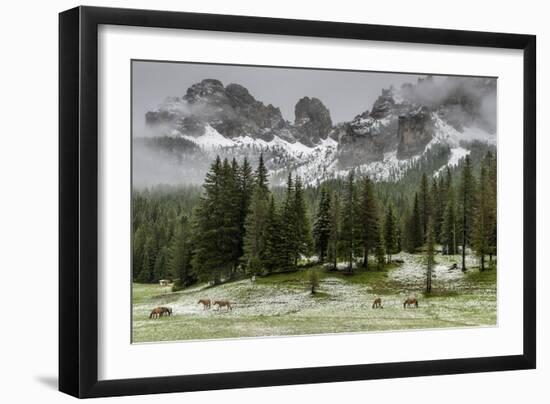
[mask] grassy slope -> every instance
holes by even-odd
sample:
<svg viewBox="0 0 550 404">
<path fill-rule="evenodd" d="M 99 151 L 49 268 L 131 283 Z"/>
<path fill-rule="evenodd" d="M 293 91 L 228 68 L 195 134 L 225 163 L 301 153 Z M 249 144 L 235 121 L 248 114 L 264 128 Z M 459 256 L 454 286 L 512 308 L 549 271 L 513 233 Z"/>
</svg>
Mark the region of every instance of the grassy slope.
<svg viewBox="0 0 550 404">
<path fill-rule="evenodd" d="M 496 324 L 496 270 L 480 273 L 474 269 L 464 274 L 459 270 L 450 271 L 446 269 L 458 258 L 439 256 L 434 281 L 434 292 L 429 296 L 423 295 L 424 277 L 424 268 L 420 257 L 406 254 L 401 254 L 406 264 L 381 271 L 360 272 L 352 276 L 323 271 L 320 267 L 315 268 L 320 274 L 320 288 L 317 294 L 311 295 L 307 290 L 303 272 L 259 277 L 254 285 L 248 280 L 237 281 L 211 288 L 199 286 L 175 293 L 165 293 L 166 289 L 156 285 L 134 284 L 133 331 L 134 342 L 286 335 L 393 330 L 427 328 L 484 326 Z M 232 311 L 203 310 L 197 303 L 199 298 L 229 299 L 235 307 Z M 149 310 L 158 305 L 167 305 L 174 309 L 174 317 L 148 320 Z M 403 300 L 410 295 L 418 296 L 420 304 L 419 309 L 403 309 Z M 382 297 L 384 309 L 376 310 L 370 308 L 375 295 Z"/>
</svg>

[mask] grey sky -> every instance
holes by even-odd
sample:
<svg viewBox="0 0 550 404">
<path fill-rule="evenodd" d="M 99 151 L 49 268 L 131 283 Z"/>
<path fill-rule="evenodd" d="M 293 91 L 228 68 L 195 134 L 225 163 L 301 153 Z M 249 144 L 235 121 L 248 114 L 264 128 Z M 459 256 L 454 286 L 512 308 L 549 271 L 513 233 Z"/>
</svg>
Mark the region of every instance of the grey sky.
<svg viewBox="0 0 550 404">
<path fill-rule="evenodd" d="M 182 96 L 191 85 L 207 78 L 219 79 L 224 84 L 237 83 L 246 87 L 255 98 L 266 105 L 270 103 L 280 108 L 284 118 L 294 122 L 294 106 L 300 98 L 306 96 L 319 98 L 329 109 L 334 123 L 350 120 L 358 114 L 371 109 L 373 103 L 380 94 L 382 88 L 387 88 L 391 85 L 398 87 L 407 82 L 414 83 L 423 75 L 343 71 L 241 66 L 162 62 L 150 62 L 134 61 L 133 66 L 133 125 L 139 131 L 144 125 L 144 116 L 146 112 L 155 109 L 167 96 Z"/>
</svg>

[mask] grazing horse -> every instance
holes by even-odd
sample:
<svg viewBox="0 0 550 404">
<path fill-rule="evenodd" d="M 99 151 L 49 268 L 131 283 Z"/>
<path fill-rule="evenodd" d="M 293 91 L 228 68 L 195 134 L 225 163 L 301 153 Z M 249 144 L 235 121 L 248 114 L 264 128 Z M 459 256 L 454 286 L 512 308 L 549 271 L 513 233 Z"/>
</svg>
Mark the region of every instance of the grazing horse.
<svg viewBox="0 0 550 404">
<path fill-rule="evenodd" d="M 227 310 L 232 310 L 232 307 L 230 302 L 228 301 L 230 300 L 217 300 L 213 302 L 214 307 L 216 305 L 218 306 L 218 310 L 220 310 L 221 307 L 227 307 Z"/>
<path fill-rule="evenodd" d="M 163 307 L 155 307 L 151 312 L 149 318 L 152 319 L 158 318 L 164 316 L 164 315 L 171 316 L 172 314 L 172 310 L 171 308 Z"/>
<path fill-rule="evenodd" d="M 382 301 L 380 297 L 376 297 L 372 305 L 372 308 L 383 308 L 382 303 Z"/>
<path fill-rule="evenodd" d="M 414 297 L 410 297 L 406 299 L 403 304 L 403 308 L 414 306 L 416 308 L 418 308 L 418 300 Z"/>
<path fill-rule="evenodd" d="M 203 306 L 203 310 L 210 309 L 211 305 L 211 300 L 209 299 L 200 299 L 197 304 L 202 304 Z"/>
</svg>

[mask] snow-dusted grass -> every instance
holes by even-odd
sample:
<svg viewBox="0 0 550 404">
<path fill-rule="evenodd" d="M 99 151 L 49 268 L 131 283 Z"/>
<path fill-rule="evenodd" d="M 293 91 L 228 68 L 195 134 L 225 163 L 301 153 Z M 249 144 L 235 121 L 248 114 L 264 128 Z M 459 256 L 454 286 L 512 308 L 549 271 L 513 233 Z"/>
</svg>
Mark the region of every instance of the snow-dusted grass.
<svg viewBox="0 0 550 404">
<path fill-rule="evenodd" d="M 433 282 L 433 292 L 429 297 L 424 295 L 425 267 L 421 256 L 402 253 L 394 257 L 406 261 L 401 265 L 393 265 L 385 271 L 358 271 L 355 275 L 327 272 L 320 267 L 315 268 L 320 274 L 320 287 L 314 296 L 308 290 L 303 272 L 258 277 L 254 283 L 247 279 L 212 287 L 200 285 L 175 293 L 167 293 L 160 286 L 134 284 L 133 327 L 133 341 L 138 342 L 243 337 L 358 332 L 428 328 L 490 326 L 496 324 L 496 270 L 480 273 L 474 268 L 475 260 L 468 259 L 472 268 L 464 274 L 460 269 L 448 270 L 454 262 L 460 263 L 460 256 L 437 256 Z M 219 309 L 204 310 L 197 302 L 202 298 L 231 300 L 233 310 Z M 150 309 L 159 305 L 172 307 L 174 315 L 156 320 L 148 320 Z M 412 294 L 419 299 L 419 309 L 403 309 L 403 301 Z M 371 309 L 372 302 L 377 295 L 382 298 L 383 309 Z"/>
</svg>

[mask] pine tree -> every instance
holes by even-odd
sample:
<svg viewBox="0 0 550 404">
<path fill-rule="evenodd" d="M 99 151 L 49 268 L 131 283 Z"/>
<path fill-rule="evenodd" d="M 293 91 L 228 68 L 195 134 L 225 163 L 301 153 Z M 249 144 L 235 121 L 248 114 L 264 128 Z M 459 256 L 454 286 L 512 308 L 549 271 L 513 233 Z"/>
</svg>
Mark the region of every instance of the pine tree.
<svg viewBox="0 0 550 404">
<path fill-rule="evenodd" d="M 388 254 L 388 262 L 391 262 L 392 254 L 395 254 L 399 252 L 398 247 L 398 229 L 397 220 L 394 213 L 394 209 L 392 204 L 390 203 L 388 207 L 384 224 L 384 240 L 387 256 Z"/>
<path fill-rule="evenodd" d="M 368 260 L 369 252 L 374 251 L 380 234 L 380 230 L 376 198 L 374 192 L 373 184 L 368 177 L 366 177 L 362 182 L 361 194 L 358 203 L 359 210 L 360 212 L 358 216 L 359 222 L 360 235 L 362 243 L 363 253 L 363 268 L 368 269 Z"/>
<path fill-rule="evenodd" d="M 281 269 L 291 269 L 294 265 L 295 254 L 297 249 L 296 246 L 298 242 L 296 217 L 295 208 L 295 195 L 294 184 L 291 173 L 289 173 L 287 181 L 287 188 L 281 214 L 281 235 L 283 242 L 281 245 Z"/>
<path fill-rule="evenodd" d="M 485 256 L 489 254 L 492 250 L 493 231 L 493 227 L 496 223 L 496 200 L 493 200 L 492 184 L 489 172 L 491 164 L 491 157 L 489 154 L 481 164 L 479 184 L 479 198 L 474 223 L 473 240 L 473 244 L 480 261 L 480 271 L 485 270 Z"/>
<path fill-rule="evenodd" d="M 432 185 L 430 190 L 430 194 L 432 198 L 433 205 L 432 206 L 432 212 L 434 231 L 434 238 L 436 242 L 440 242 L 441 240 L 440 236 L 443 219 L 444 207 L 443 186 L 442 182 L 438 183 L 438 179 L 434 176 L 432 179 Z M 441 174 L 439 177 L 442 178 Z"/>
<path fill-rule="evenodd" d="M 222 182 L 221 186 L 222 192 L 222 211 L 223 221 L 222 236 L 224 241 L 222 245 L 223 251 L 230 261 L 230 276 L 234 277 L 241 256 L 240 247 L 243 243 L 241 237 L 241 223 L 240 225 L 242 196 L 239 185 L 239 175 L 240 167 L 234 158 L 231 163 L 225 158 L 222 169 Z"/>
<path fill-rule="evenodd" d="M 426 271 L 427 275 L 426 280 L 426 293 L 431 293 L 432 289 L 432 276 L 433 268 L 435 263 L 434 256 L 435 237 L 434 232 L 433 220 L 431 218 L 428 223 L 427 230 L 427 234 L 426 241 L 427 245 L 426 252 Z"/>
<path fill-rule="evenodd" d="M 223 194 L 222 190 L 223 182 L 222 162 L 218 155 L 206 176 L 203 186 L 204 192 L 194 213 L 194 229 L 193 233 L 196 238 L 194 241 L 193 267 L 197 269 L 198 275 L 200 279 L 209 280 L 219 284 L 223 275 L 228 273 L 233 265 L 232 256 L 228 256 L 227 241 L 224 230 L 225 220 L 223 216 L 224 210 Z"/>
<path fill-rule="evenodd" d="M 294 208 L 293 212 L 295 217 L 295 243 L 293 251 L 294 267 L 297 267 L 299 257 L 302 255 L 308 255 L 312 248 L 313 242 L 308 214 L 304 197 L 304 193 L 302 183 L 300 177 L 297 176 L 295 180 L 293 204 Z"/>
<path fill-rule="evenodd" d="M 447 204 L 444 211 L 442 228 L 441 233 L 441 239 L 443 246 L 444 251 L 449 255 L 453 255 L 457 253 L 457 237 L 456 208 L 454 194 L 453 189 L 449 188 L 447 195 Z"/>
<path fill-rule="evenodd" d="M 265 166 L 263 157 L 263 153 L 261 153 L 259 159 L 257 170 L 255 172 L 255 178 L 256 186 L 267 192 L 269 191 L 269 185 L 268 172 L 266 167 Z"/>
<path fill-rule="evenodd" d="M 328 257 L 329 261 L 333 263 L 333 268 L 337 270 L 337 263 L 340 256 L 340 247 L 341 225 L 341 217 L 340 198 L 338 194 L 334 193 L 333 194 L 331 205 L 330 220 L 330 233 L 328 245 Z"/>
<path fill-rule="evenodd" d="M 418 194 L 415 192 L 413 203 L 413 207 L 411 213 L 407 222 L 408 245 L 409 252 L 414 252 L 423 245 L 422 230 L 421 215 L 420 211 Z"/>
<path fill-rule="evenodd" d="M 174 235 L 169 251 L 170 258 L 168 264 L 168 269 L 171 277 L 175 279 L 173 291 L 176 291 L 190 285 L 196 281 L 196 274 L 191 264 L 192 252 L 192 247 L 188 219 L 184 216 L 177 221 L 179 222 Z"/>
<path fill-rule="evenodd" d="M 382 230 L 378 226 L 377 236 L 374 241 L 374 251 L 376 259 L 377 265 L 377 269 L 379 270 L 383 269 L 386 262 L 386 250 L 384 244 L 384 239 L 382 234 Z"/>
<path fill-rule="evenodd" d="M 433 208 L 433 203 L 429 188 L 427 176 L 423 173 L 421 180 L 419 195 L 419 202 L 420 220 L 422 228 L 422 240 L 424 243 L 427 233 L 428 222 L 431 217 Z"/>
<path fill-rule="evenodd" d="M 321 192 L 318 210 L 313 229 L 314 242 L 316 250 L 319 255 L 319 263 L 324 263 L 331 233 L 331 205 L 330 196 L 326 187 L 322 187 Z"/>
<path fill-rule="evenodd" d="M 466 272 L 466 248 L 470 245 L 471 241 L 476 200 L 475 195 L 475 181 L 472 170 L 471 160 L 469 155 L 467 155 L 462 168 L 460 194 L 460 215 L 462 258 L 462 270 Z"/>
<path fill-rule="evenodd" d="M 254 176 L 252 172 L 252 169 L 246 157 L 245 157 L 241 166 L 238 172 L 238 185 L 240 196 L 239 226 L 239 239 L 237 255 L 240 257 L 244 254 L 244 239 L 246 230 L 245 227 L 246 218 L 249 212 L 251 202 L 255 184 Z"/>
<path fill-rule="evenodd" d="M 245 224 L 244 253 L 243 260 L 250 273 L 257 273 L 261 272 L 263 262 L 266 251 L 266 240 L 268 236 L 267 225 L 269 203 L 268 196 L 262 188 L 256 187 L 253 194 L 248 216 L 247 215 Z"/>
<path fill-rule="evenodd" d="M 264 266 L 268 272 L 273 272 L 284 268 L 287 264 L 286 257 L 283 251 L 284 246 L 284 242 L 282 234 L 282 224 L 280 215 L 277 209 L 273 195 L 271 195 L 266 221 L 266 240 L 265 253 L 263 258 Z"/>
<path fill-rule="evenodd" d="M 358 202 L 353 170 L 350 172 L 344 186 L 344 194 L 342 210 L 341 245 L 342 255 L 348 260 L 348 271 L 353 273 L 353 267 L 354 257 L 360 252 L 361 236 L 361 232 L 360 221 L 357 214 L 357 208 Z"/>
<path fill-rule="evenodd" d="M 263 155 L 260 155 L 259 163 L 255 175 L 254 189 L 245 222 L 244 249 L 244 254 L 243 259 L 250 273 L 257 273 L 261 272 L 266 260 L 265 256 L 266 252 L 268 232 L 267 226 L 270 192 L 268 188 L 268 179 L 266 170 L 263 161 Z"/>
</svg>

